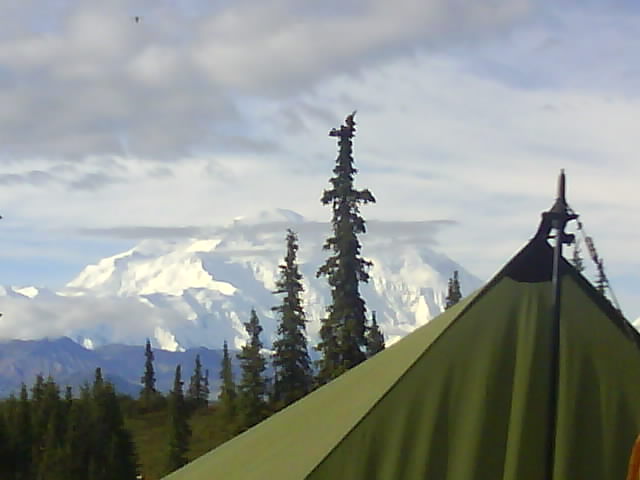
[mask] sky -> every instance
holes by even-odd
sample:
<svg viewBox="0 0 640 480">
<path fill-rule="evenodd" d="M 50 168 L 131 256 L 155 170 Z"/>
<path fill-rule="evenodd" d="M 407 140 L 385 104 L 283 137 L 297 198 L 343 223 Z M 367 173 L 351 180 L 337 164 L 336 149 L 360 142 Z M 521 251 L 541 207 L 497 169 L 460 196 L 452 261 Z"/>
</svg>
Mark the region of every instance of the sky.
<svg viewBox="0 0 640 480">
<path fill-rule="evenodd" d="M 371 0 L 304 2 L 293 0 L 256 1 L 138 0 L 0 0 L 0 215 L 0 284 L 61 287 L 87 264 L 130 248 L 147 235 L 160 236 L 231 223 L 233 218 L 272 208 L 291 209 L 314 221 L 328 221 L 331 213 L 319 200 L 332 172 L 337 146 L 327 132 L 357 108 L 354 151 L 358 187 L 371 189 L 378 202 L 363 208 L 364 219 L 406 222 L 443 221 L 434 246 L 482 279 L 488 279 L 535 233 L 541 213 L 553 204 L 558 173 L 564 167 L 568 177 L 568 200 L 593 238 L 622 309 L 631 320 L 640 316 L 639 202 L 637 193 L 640 103 L 640 4 L 631 1 L 523 0 Z"/>
</svg>

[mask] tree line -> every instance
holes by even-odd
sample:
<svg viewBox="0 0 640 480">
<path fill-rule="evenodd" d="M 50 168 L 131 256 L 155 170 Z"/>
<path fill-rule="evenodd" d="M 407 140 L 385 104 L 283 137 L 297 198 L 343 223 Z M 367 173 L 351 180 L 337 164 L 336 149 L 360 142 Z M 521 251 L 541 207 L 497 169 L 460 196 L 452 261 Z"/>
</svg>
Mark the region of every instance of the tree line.
<svg viewBox="0 0 640 480">
<path fill-rule="evenodd" d="M 74 397 L 71 388 L 67 386 L 63 394 L 53 379 L 38 375 L 30 390 L 23 384 L 18 396 L 12 395 L 0 405 L 0 478 L 11 480 L 113 480 L 117 479 L 134 480 L 137 474 L 137 459 L 131 434 L 125 427 L 119 399 L 112 384 L 104 380 L 101 369 L 97 368 L 92 386 L 87 383 L 80 388 L 79 395 Z"/>
</svg>

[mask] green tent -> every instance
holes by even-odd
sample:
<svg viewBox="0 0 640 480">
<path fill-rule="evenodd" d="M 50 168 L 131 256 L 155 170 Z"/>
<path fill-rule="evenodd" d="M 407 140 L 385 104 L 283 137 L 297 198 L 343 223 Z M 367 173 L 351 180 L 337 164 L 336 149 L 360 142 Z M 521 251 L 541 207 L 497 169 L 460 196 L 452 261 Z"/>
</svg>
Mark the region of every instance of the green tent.
<svg viewBox="0 0 640 480">
<path fill-rule="evenodd" d="M 563 258 L 559 266 L 562 291 L 557 351 L 554 356 L 552 266 L 554 253 L 545 236 L 538 234 L 482 289 L 384 351 L 253 428 L 166 477 L 171 480 L 377 480 L 550 480 L 624 480 L 633 443 L 640 430 L 640 343 L 638 333 L 604 297 Z"/>
</svg>

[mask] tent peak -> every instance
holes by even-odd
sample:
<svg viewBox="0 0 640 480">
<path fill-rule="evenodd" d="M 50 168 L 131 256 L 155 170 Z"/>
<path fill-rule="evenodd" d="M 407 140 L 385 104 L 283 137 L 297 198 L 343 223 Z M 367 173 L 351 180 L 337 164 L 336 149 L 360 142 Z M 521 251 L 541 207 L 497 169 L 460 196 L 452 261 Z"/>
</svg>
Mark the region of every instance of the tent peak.
<svg viewBox="0 0 640 480">
<path fill-rule="evenodd" d="M 560 239 L 562 244 L 571 244 L 574 240 L 574 235 L 565 233 L 564 230 L 569 221 L 577 219 L 578 215 L 570 209 L 566 199 L 566 175 L 564 169 L 561 169 L 558 181 L 557 195 L 554 203 L 548 211 L 542 213 L 542 219 L 539 227 L 534 239 L 542 239 L 546 240 L 551 237 L 551 230 L 555 229 Z"/>
</svg>

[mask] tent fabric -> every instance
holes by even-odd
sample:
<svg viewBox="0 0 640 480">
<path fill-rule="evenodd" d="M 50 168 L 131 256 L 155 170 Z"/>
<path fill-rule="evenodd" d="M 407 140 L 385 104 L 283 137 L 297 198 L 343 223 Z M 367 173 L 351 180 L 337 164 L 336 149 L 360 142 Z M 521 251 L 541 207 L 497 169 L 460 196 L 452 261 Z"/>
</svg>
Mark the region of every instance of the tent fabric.
<svg viewBox="0 0 640 480">
<path fill-rule="evenodd" d="M 627 475 L 626 480 L 640 480 L 640 436 L 638 436 L 632 450 L 629 461 L 629 466 Z"/>
<path fill-rule="evenodd" d="M 562 292 L 558 365 L 552 365 L 552 293 L 550 269 L 552 250 L 546 241 L 533 240 L 504 268 L 485 287 L 376 356 L 246 432 L 166 477 L 171 480 L 265 480 L 325 480 L 329 479 L 374 480 L 423 479 L 442 480 L 546 480 L 551 416 L 549 399 L 555 383 L 550 369 L 558 368 L 553 479 L 622 480 L 627 473 L 630 451 L 640 431 L 640 337 L 618 312 L 567 262 L 561 263 Z"/>
</svg>

